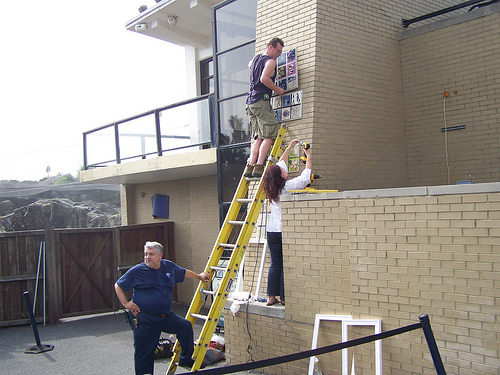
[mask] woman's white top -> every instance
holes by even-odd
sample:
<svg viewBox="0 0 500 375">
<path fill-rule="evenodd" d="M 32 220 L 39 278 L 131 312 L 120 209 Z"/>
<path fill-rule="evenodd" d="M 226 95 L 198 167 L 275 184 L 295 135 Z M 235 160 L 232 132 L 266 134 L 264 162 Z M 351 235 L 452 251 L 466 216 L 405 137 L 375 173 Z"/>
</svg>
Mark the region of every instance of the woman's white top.
<svg viewBox="0 0 500 375">
<path fill-rule="evenodd" d="M 297 190 L 304 189 L 311 181 L 311 169 L 305 168 L 300 175 L 292 179 L 286 181 L 286 182 L 280 196 L 283 195 L 291 195 L 290 190 Z M 270 204 L 271 211 L 266 231 L 270 232 L 282 232 L 281 207 L 280 201 L 274 202 Z M 285 161 L 280 160 L 276 165 L 283 169 L 288 173 L 288 169 Z"/>
</svg>

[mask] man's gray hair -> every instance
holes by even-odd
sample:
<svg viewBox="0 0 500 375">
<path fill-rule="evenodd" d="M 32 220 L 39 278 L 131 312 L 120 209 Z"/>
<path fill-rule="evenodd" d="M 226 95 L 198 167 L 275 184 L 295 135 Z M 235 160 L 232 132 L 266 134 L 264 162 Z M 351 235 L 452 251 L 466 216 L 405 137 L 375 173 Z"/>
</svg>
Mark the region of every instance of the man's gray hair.
<svg viewBox="0 0 500 375">
<path fill-rule="evenodd" d="M 158 253 L 161 254 L 163 253 L 163 247 L 159 242 L 151 241 L 147 241 L 144 246 L 144 250 L 149 249 L 155 248 Z"/>
</svg>

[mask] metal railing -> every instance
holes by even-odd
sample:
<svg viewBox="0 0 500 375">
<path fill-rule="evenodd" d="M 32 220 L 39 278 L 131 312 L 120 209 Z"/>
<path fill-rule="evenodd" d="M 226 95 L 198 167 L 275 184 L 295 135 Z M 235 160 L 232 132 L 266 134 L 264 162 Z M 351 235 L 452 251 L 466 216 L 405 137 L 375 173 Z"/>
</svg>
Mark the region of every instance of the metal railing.
<svg viewBox="0 0 500 375">
<path fill-rule="evenodd" d="M 483 3 L 484 5 L 488 5 L 491 3 L 497 2 L 499 0 L 472 0 L 462 3 L 443 9 L 421 16 L 410 19 L 402 19 L 402 26 L 405 28 L 414 23 L 438 16 L 451 12 L 470 6 L 473 6 L 477 4 Z"/>
<path fill-rule="evenodd" d="M 128 161 L 137 160 L 189 151 L 205 147 L 215 147 L 213 124 L 214 112 L 213 95 L 207 94 L 146 112 L 83 133 L 84 169 L 103 167 Z"/>
</svg>

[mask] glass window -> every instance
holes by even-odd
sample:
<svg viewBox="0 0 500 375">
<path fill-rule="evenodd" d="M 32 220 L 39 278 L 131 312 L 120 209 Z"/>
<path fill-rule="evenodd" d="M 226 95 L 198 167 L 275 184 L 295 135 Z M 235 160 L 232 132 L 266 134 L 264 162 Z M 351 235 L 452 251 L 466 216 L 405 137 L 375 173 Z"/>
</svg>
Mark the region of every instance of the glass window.
<svg viewBox="0 0 500 375">
<path fill-rule="evenodd" d="M 217 51 L 223 51 L 235 46 L 242 44 L 256 38 L 257 0 L 237 0 L 216 10 L 217 47 Z"/>
<path fill-rule="evenodd" d="M 116 161 L 115 138 L 114 126 L 108 126 L 108 127 L 92 132 L 86 134 L 87 165 L 98 165 Z"/>
<path fill-rule="evenodd" d="M 222 197 L 222 202 L 228 202 L 232 201 L 235 192 L 243 172 L 244 167 L 249 156 L 250 149 L 247 147 L 228 147 L 220 150 L 221 181 Z"/>
<path fill-rule="evenodd" d="M 248 92 L 249 86 L 249 79 L 250 71 L 248 67 L 248 63 L 255 55 L 255 43 L 250 44 L 234 50 L 221 54 L 217 57 L 218 61 L 218 79 L 219 99 L 225 98 Z"/>
<path fill-rule="evenodd" d="M 156 140 L 156 136 L 155 117 L 153 113 L 148 115 L 139 117 L 119 124 L 118 126 L 120 153 L 121 160 L 140 157 L 145 158 L 148 156 L 156 157 L 158 150 Z"/>
<path fill-rule="evenodd" d="M 208 100 L 206 99 L 161 111 L 160 114 L 161 142 L 163 151 L 201 143 L 210 143 L 210 122 L 209 115 Z"/>
<path fill-rule="evenodd" d="M 219 142 L 220 146 L 245 142 L 249 142 L 251 135 L 250 122 L 245 110 L 245 105 L 246 95 L 240 97 L 220 102 L 219 106 L 220 112 L 220 137 Z"/>
<path fill-rule="evenodd" d="M 201 91 L 201 95 L 209 94 L 214 92 L 214 84 L 213 59 L 209 58 L 200 62 L 200 71 Z"/>
<path fill-rule="evenodd" d="M 234 193 L 237 187 L 250 152 L 249 144 L 251 137 L 251 131 L 248 117 L 245 111 L 245 102 L 249 84 L 249 73 L 248 63 L 255 55 L 256 22 L 257 14 L 257 0 L 237 0 L 232 2 L 226 1 L 215 7 L 214 63 L 217 69 L 215 73 L 216 81 L 216 98 L 218 114 L 219 142 L 219 184 L 221 200 L 221 219 L 225 217 L 229 202 L 233 199 Z"/>
</svg>

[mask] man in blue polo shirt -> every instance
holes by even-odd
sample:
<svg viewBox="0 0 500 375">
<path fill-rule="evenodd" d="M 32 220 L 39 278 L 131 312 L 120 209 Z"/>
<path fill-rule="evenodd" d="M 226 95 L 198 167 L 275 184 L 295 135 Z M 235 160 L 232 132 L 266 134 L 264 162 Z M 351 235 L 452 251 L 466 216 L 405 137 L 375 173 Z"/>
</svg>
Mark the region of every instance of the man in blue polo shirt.
<svg viewBox="0 0 500 375">
<path fill-rule="evenodd" d="M 162 259 L 163 247 L 160 243 L 147 241 L 144 247 L 144 262 L 129 269 L 115 284 L 116 293 L 122 305 L 135 316 L 134 343 L 135 352 L 134 357 L 136 375 L 153 374 L 154 366 L 154 352 L 162 331 L 176 334 L 182 349 L 178 365 L 191 367 L 194 362 L 191 357 L 194 351 L 193 332 L 191 322 L 179 316 L 170 310 L 173 302 L 173 289 L 175 284 L 184 281 L 185 277 L 200 280 L 206 282 L 210 281 L 210 274 L 205 271 L 199 274 L 183 268 L 168 260 Z M 128 299 L 125 292 L 133 289 L 132 301 Z"/>
</svg>

